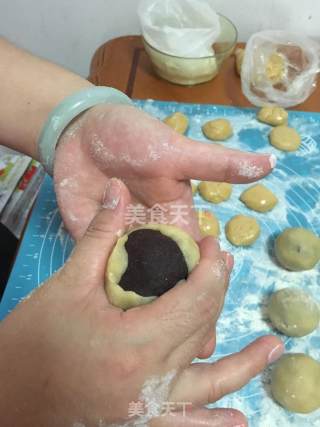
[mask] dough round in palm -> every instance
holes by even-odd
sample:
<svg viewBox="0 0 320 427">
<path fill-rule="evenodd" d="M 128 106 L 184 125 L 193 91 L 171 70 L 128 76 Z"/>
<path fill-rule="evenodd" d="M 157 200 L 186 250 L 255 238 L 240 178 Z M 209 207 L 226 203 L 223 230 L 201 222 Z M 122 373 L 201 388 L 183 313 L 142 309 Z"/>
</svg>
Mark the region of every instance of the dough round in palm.
<svg viewBox="0 0 320 427">
<path fill-rule="evenodd" d="M 319 391 L 320 377 L 320 363 L 304 353 L 293 353 L 282 356 L 276 363 L 272 373 L 271 382 L 271 389 L 274 399 L 282 406 L 290 411 L 300 413 L 309 413 L 316 410 L 320 407 L 320 395 Z"/>
<path fill-rule="evenodd" d="M 198 245 L 189 234 L 177 227 L 171 225 L 155 224 L 149 224 L 130 231 L 118 240 L 108 260 L 105 279 L 105 287 L 108 298 L 112 304 L 125 310 L 140 305 L 148 303 L 172 288 L 181 280 L 185 280 L 198 262 L 200 257 Z"/>
</svg>

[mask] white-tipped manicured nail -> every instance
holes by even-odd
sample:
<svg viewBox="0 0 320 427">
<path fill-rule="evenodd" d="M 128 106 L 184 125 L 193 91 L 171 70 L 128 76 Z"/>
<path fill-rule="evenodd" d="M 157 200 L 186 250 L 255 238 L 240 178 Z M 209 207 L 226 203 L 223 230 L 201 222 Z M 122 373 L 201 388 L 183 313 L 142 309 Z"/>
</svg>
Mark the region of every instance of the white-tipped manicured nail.
<svg viewBox="0 0 320 427">
<path fill-rule="evenodd" d="M 273 154 L 271 154 L 269 158 L 270 165 L 272 169 L 274 169 L 277 163 L 277 157 Z"/>
<path fill-rule="evenodd" d="M 274 347 L 270 352 L 268 356 L 268 363 L 271 364 L 273 363 L 281 357 L 284 351 L 284 345 L 281 343 Z"/>
</svg>

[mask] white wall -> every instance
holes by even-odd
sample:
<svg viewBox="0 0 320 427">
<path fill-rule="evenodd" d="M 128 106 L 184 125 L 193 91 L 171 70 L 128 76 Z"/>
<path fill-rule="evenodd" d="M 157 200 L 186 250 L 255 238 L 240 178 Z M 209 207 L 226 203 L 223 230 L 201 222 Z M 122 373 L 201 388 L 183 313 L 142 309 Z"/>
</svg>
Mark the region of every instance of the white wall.
<svg viewBox="0 0 320 427">
<path fill-rule="evenodd" d="M 35 53 L 67 67 L 85 76 L 88 72 L 90 60 L 97 47 L 107 40 L 120 35 L 135 34 L 139 32 L 139 24 L 136 14 L 136 10 L 139 0 L 0 0 L 0 34 Z M 294 31 L 302 31 L 309 35 L 320 39 L 320 0 L 213 0 L 217 10 L 230 18 L 239 27 L 239 40 L 246 40 L 251 33 L 267 28 L 288 29 Z"/>
</svg>

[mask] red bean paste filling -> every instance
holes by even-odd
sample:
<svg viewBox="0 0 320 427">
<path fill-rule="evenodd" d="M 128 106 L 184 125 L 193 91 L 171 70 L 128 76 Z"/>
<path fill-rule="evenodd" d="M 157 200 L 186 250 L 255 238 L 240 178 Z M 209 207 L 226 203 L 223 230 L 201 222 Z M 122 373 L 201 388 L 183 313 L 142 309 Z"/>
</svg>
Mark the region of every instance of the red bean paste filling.
<svg viewBox="0 0 320 427">
<path fill-rule="evenodd" d="M 160 296 L 173 287 L 181 280 L 186 279 L 188 275 L 188 268 L 183 254 L 175 241 L 157 230 L 147 229 L 140 229 L 129 234 L 125 247 L 128 255 L 128 266 L 121 278 L 119 284 L 125 291 L 133 291 L 143 297 L 154 296 Z"/>
</svg>

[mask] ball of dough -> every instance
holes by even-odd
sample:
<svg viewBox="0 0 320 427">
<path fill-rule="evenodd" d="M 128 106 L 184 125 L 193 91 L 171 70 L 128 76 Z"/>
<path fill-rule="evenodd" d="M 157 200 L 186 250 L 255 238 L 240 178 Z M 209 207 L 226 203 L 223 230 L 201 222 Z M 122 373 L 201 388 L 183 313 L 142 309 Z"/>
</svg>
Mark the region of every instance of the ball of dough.
<svg viewBox="0 0 320 427">
<path fill-rule="evenodd" d="M 282 107 L 272 106 L 265 106 L 260 109 L 257 116 L 257 119 L 262 122 L 273 126 L 277 126 L 287 124 L 288 120 L 288 114 L 286 110 L 285 111 Z"/>
<path fill-rule="evenodd" d="M 269 139 L 271 144 L 276 148 L 283 151 L 294 151 L 298 149 L 301 143 L 301 138 L 297 131 L 294 129 L 284 125 L 280 126 L 273 128 L 269 135 Z"/>
<path fill-rule="evenodd" d="M 233 130 L 230 123 L 227 119 L 217 119 L 209 121 L 202 126 L 202 130 L 205 136 L 209 139 L 214 141 L 218 141 L 225 140 L 232 136 L 233 132 Z"/>
<path fill-rule="evenodd" d="M 274 84 L 276 84 L 282 81 L 285 76 L 286 72 L 286 62 L 284 56 L 281 54 L 274 52 L 269 57 L 266 66 L 266 77 Z"/>
<path fill-rule="evenodd" d="M 114 305 L 125 310 L 140 305 L 148 303 L 172 288 L 180 281 L 185 279 L 199 261 L 200 256 L 198 246 L 191 236 L 181 229 L 171 225 L 155 224 L 149 224 L 130 231 L 118 240 L 108 260 L 105 279 L 105 289 L 110 302 Z"/>
<path fill-rule="evenodd" d="M 299 289 L 291 288 L 286 288 L 273 293 L 268 304 L 268 315 L 274 327 L 287 336 L 299 337 L 307 335 L 317 328 L 319 323 L 320 315 L 319 307 L 316 301 L 306 293 Z"/>
<path fill-rule="evenodd" d="M 183 113 L 179 112 L 175 112 L 175 113 L 167 117 L 162 121 L 169 126 L 177 132 L 181 134 L 183 134 L 187 131 L 189 124 L 189 119 Z"/>
<path fill-rule="evenodd" d="M 220 233 L 220 229 L 219 222 L 215 215 L 209 211 L 198 211 L 197 216 L 198 214 L 198 218 L 199 226 L 202 237 L 209 236 L 211 236 L 218 237 Z"/>
<path fill-rule="evenodd" d="M 320 377 L 320 363 L 309 356 L 301 353 L 292 353 L 281 357 L 276 364 L 273 370 L 271 378 L 271 391 L 274 398 L 279 404 L 290 411 L 300 413 L 310 413 L 320 407 L 320 395 L 319 391 Z"/>
<path fill-rule="evenodd" d="M 237 48 L 235 51 L 234 56 L 235 54 L 235 61 L 236 71 L 239 76 L 241 76 L 241 72 L 243 60 L 244 58 L 245 50 L 242 48 Z"/>
<path fill-rule="evenodd" d="M 267 188 L 261 184 L 257 184 L 247 189 L 241 194 L 240 199 L 248 208 L 258 212 L 266 212 L 272 210 L 278 202 L 277 197 Z"/>
<path fill-rule="evenodd" d="M 193 194 L 194 196 L 197 192 L 198 190 L 198 185 L 197 183 L 191 182 L 192 195 Z"/>
<path fill-rule="evenodd" d="M 206 200 L 213 203 L 217 204 L 229 199 L 231 195 L 232 191 L 232 185 L 228 183 L 208 181 L 202 181 L 198 186 L 198 190 L 201 196 Z"/>
<path fill-rule="evenodd" d="M 230 243 L 236 246 L 248 246 L 252 244 L 256 241 L 260 234 L 260 227 L 258 223 L 255 218 L 247 216 L 241 215 L 237 215 L 227 222 L 225 229 L 226 231 L 226 236 Z"/>
<path fill-rule="evenodd" d="M 275 254 L 280 265 L 289 270 L 298 271 L 310 270 L 316 265 L 320 258 L 320 240 L 312 231 L 302 228 L 287 228 L 275 239 Z"/>
</svg>

